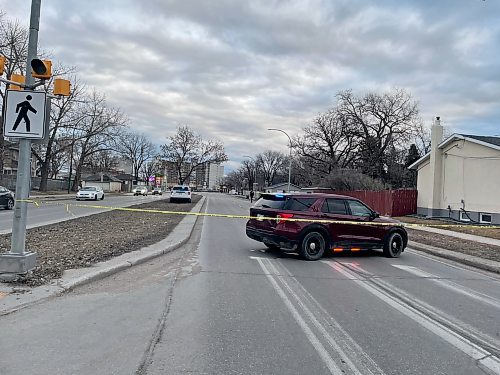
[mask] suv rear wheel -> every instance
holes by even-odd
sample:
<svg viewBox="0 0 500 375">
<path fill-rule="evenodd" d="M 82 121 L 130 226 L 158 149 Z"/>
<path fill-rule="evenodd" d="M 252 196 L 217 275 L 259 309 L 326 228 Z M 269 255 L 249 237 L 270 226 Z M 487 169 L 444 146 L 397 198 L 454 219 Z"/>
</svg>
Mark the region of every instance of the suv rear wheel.
<svg viewBox="0 0 500 375">
<path fill-rule="evenodd" d="M 325 251 L 326 247 L 326 242 L 324 236 L 319 232 L 315 231 L 311 231 L 306 234 L 302 240 L 300 244 L 299 251 L 300 256 L 306 260 L 312 261 L 319 260 L 323 255 Z"/>
<path fill-rule="evenodd" d="M 389 258 L 399 258 L 404 248 L 404 242 L 403 238 L 401 234 L 397 232 L 394 232 L 389 234 L 384 244 L 383 251 L 384 255 Z"/>
</svg>

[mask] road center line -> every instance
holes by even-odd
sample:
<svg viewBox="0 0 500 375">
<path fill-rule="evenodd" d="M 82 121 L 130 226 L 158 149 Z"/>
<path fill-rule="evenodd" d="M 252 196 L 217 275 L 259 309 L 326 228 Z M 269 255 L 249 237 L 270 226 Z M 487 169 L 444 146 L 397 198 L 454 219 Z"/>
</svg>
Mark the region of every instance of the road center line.
<svg viewBox="0 0 500 375">
<path fill-rule="evenodd" d="M 306 336 L 328 368 L 331 374 L 338 375 L 345 374 L 336 364 L 328 352 L 311 329 L 287 296 L 283 289 L 279 285 L 268 268 L 264 263 L 262 258 L 256 257 L 251 257 L 258 262 L 271 284 L 278 294 Z"/>
<path fill-rule="evenodd" d="M 392 264 L 392 266 L 405 271 L 413 274 L 417 276 L 426 278 L 446 288 L 455 292 L 492 306 L 500 310 L 500 301 L 492 297 L 479 292 L 473 290 L 469 288 L 458 284 L 449 280 L 445 280 L 441 279 L 437 276 L 423 271 L 416 267 L 396 264 Z"/>
<path fill-rule="evenodd" d="M 404 315 L 416 322 L 431 332 L 435 334 L 476 361 L 478 365 L 486 368 L 495 374 L 500 374 L 500 359 L 490 352 L 473 343 L 469 340 L 426 315 L 415 308 L 407 304 L 386 292 L 379 287 L 369 283 L 364 277 L 360 276 L 356 279 L 351 280 Z M 353 271 L 343 267 L 336 270 L 346 276 L 352 276 Z M 331 261 L 322 261 L 332 267 Z"/>
<path fill-rule="evenodd" d="M 378 366 L 347 333 L 340 325 L 296 279 L 285 266 L 278 261 L 276 261 L 285 271 L 281 272 L 273 261 L 266 259 L 269 263 L 269 266 L 275 271 L 275 275 L 281 275 L 284 273 L 288 276 L 277 276 L 277 277 L 307 315 L 314 325 L 321 333 L 331 346 L 340 356 L 342 360 L 350 367 L 354 374 L 363 375 L 385 374 Z M 329 322 L 330 333 L 321 322 Z M 315 315 L 308 306 L 317 311 Z M 347 349 L 343 351 L 342 347 Z M 347 353 L 352 354 L 350 357 Z"/>
</svg>

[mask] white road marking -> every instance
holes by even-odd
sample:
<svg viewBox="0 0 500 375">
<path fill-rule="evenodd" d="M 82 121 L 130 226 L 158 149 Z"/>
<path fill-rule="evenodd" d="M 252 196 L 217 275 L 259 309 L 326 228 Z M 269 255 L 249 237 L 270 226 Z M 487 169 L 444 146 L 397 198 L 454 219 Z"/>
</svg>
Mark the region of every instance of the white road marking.
<svg viewBox="0 0 500 375">
<path fill-rule="evenodd" d="M 473 290 L 462 285 L 460 285 L 449 280 L 440 279 L 438 276 L 428 273 L 416 267 L 404 265 L 393 264 L 392 266 L 397 268 L 413 274 L 417 276 L 427 278 L 440 285 L 457 293 L 461 294 L 479 301 L 490 305 L 500 310 L 500 301 L 492 297 L 482 293 Z"/>
<path fill-rule="evenodd" d="M 257 260 L 262 269 L 276 291 L 300 327 L 323 361 L 328 368 L 331 374 L 340 375 L 345 374 L 336 364 L 328 352 L 311 329 L 287 296 L 283 289 L 279 285 L 261 258 L 257 257 L 250 257 L 253 259 Z"/>
<path fill-rule="evenodd" d="M 461 271 L 464 271 L 477 274 L 489 280 L 493 280 L 498 281 L 498 278 L 493 277 L 485 274 L 486 271 L 482 272 L 478 271 L 465 267 L 449 263 L 443 260 L 438 259 L 438 257 L 426 254 L 420 251 L 415 250 L 410 248 L 404 250 L 409 253 L 423 258 L 428 259 L 433 261 Z M 451 259 L 450 262 L 454 262 Z"/>
<path fill-rule="evenodd" d="M 415 308 L 382 290 L 381 288 L 367 282 L 363 275 L 351 280 L 401 313 L 405 315 L 458 349 L 475 360 L 479 366 L 483 366 L 495 374 L 500 374 L 500 359 L 491 352 L 482 348 L 474 343 L 435 320 L 426 315 Z M 341 267 L 339 272 L 346 276 L 352 276 L 353 271 Z M 331 261 L 322 261 L 331 266 Z"/>
<path fill-rule="evenodd" d="M 314 325 L 321 333 L 335 351 L 340 355 L 342 360 L 350 367 L 354 374 L 363 375 L 385 374 L 372 359 L 363 350 L 341 326 L 297 280 L 293 276 L 283 264 L 281 265 L 287 275 L 289 280 L 293 280 L 295 289 L 287 281 L 283 276 L 277 276 L 299 305 L 307 315 Z M 275 275 L 280 275 L 281 273 L 272 261 L 267 259 L 271 268 L 275 270 Z M 315 314 L 306 306 L 309 305 L 320 313 L 319 321 Z M 331 335 L 321 322 L 326 322 L 330 323 Z M 302 292 L 304 296 L 299 296 L 297 292 Z M 339 343 L 347 350 L 345 352 L 338 343 Z M 351 354 L 353 360 L 349 357 L 347 353 Z M 361 371 L 358 367 L 362 367 Z M 358 362 L 355 365 L 354 361 Z"/>
</svg>

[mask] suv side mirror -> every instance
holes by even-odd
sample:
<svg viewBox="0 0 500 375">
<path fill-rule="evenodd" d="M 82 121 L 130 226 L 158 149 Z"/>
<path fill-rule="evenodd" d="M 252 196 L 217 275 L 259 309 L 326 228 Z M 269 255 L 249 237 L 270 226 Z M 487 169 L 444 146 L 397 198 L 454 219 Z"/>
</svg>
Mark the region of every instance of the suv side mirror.
<svg viewBox="0 0 500 375">
<path fill-rule="evenodd" d="M 371 216 L 373 219 L 381 217 L 379 216 L 381 215 L 377 212 L 373 212 Z"/>
</svg>

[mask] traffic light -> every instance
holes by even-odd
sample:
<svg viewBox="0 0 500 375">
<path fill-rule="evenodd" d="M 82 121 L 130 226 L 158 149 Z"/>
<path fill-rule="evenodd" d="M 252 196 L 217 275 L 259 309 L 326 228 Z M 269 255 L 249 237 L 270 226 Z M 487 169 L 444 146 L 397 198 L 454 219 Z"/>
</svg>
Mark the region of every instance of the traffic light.
<svg viewBox="0 0 500 375">
<path fill-rule="evenodd" d="M 70 91 L 71 85 L 69 80 L 61 79 L 54 79 L 54 83 L 53 94 L 55 95 L 68 96 L 70 95 Z"/>
<path fill-rule="evenodd" d="M 9 80 L 12 81 L 24 84 L 25 82 L 25 76 L 18 74 L 12 74 Z M 12 84 L 9 84 L 9 89 L 12 90 L 22 90 L 24 89 L 20 86 Z"/>
<path fill-rule="evenodd" d="M 52 66 L 52 62 L 49 60 L 32 59 L 31 63 L 32 71 L 32 76 L 35 78 L 43 79 L 47 79 L 51 78 L 52 72 L 51 70 Z"/>
<path fill-rule="evenodd" d="M 0 75 L 3 75 L 5 67 L 6 59 L 6 57 L 0 55 Z"/>
</svg>

